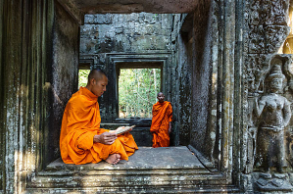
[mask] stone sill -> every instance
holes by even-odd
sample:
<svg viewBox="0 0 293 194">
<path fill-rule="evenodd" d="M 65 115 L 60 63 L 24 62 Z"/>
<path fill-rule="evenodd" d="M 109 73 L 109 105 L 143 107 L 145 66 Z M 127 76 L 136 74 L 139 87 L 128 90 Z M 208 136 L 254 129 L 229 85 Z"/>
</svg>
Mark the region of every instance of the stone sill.
<svg viewBox="0 0 293 194">
<path fill-rule="evenodd" d="M 128 123 L 130 125 L 136 125 L 138 127 L 150 127 L 152 122 L 152 118 L 131 118 L 127 119 L 121 118 L 117 118 L 116 120 L 115 118 L 115 123 Z"/>
<path fill-rule="evenodd" d="M 70 164 L 64 164 L 62 160 L 58 159 L 47 166 L 45 170 L 40 172 L 28 183 L 26 193 L 29 194 L 42 192 L 59 193 L 83 193 L 82 191 L 87 190 L 87 193 L 165 193 L 183 193 L 185 194 L 196 191 L 207 193 L 238 193 L 239 191 L 235 186 L 227 184 L 226 178 L 221 172 L 214 170 L 208 170 L 197 157 L 197 156 L 184 146 L 177 147 L 154 148 L 146 147 L 140 147 L 132 157 L 131 155 L 128 161 L 122 161 L 115 165 L 111 165 L 105 162 L 101 162 L 97 164 L 74 165 Z M 153 192 L 142 192 L 147 190 Z"/>
</svg>

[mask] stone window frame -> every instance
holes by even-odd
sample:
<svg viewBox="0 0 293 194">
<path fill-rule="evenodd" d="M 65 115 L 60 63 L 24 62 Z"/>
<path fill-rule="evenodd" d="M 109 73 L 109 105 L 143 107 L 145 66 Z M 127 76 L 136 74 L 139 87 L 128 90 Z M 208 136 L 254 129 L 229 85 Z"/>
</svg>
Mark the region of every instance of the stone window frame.
<svg viewBox="0 0 293 194">
<path fill-rule="evenodd" d="M 109 79 L 114 79 L 113 81 L 116 83 L 112 91 L 113 92 L 115 93 L 115 99 L 118 99 L 109 107 L 114 107 L 115 111 L 114 114 L 115 114 L 112 119 L 113 122 L 119 122 L 136 124 L 136 122 L 138 122 L 137 124 L 143 122 L 148 122 L 152 120 L 150 118 L 136 119 L 127 119 L 119 118 L 119 114 L 118 91 L 118 85 L 117 64 L 122 63 L 131 62 L 138 63 L 136 62 L 151 63 L 161 63 L 161 80 L 163 80 L 169 76 L 168 74 L 171 70 L 168 68 L 172 67 L 172 52 L 166 51 L 157 51 L 156 53 L 152 52 L 146 53 L 112 53 L 106 54 L 105 58 L 105 62 L 108 66 L 106 67 L 107 69 L 108 76 L 112 78 Z M 167 84 L 170 86 L 164 86 L 161 81 L 161 91 L 163 91 L 168 97 L 167 91 L 171 91 L 171 84 Z"/>
</svg>

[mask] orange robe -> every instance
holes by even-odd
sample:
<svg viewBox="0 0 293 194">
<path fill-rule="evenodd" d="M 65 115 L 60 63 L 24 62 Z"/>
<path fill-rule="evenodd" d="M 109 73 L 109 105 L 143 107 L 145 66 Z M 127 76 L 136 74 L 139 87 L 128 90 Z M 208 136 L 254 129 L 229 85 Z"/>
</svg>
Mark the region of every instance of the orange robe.
<svg viewBox="0 0 293 194">
<path fill-rule="evenodd" d="M 166 101 L 162 102 L 164 103 L 157 102 L 157 103 L 153 105 L 153 115 L 151 128 L 150 130 L 153 136 L 153 146 L 151 146 L 155 148 L 158 147 L 168 147 L 170 144 L 170 140 L 169 133 L 168 128 L 169 130 L 169 124 L 172 120 L 172 107 L 170 102 Z"/>
<path fill-rule="evenodd" d="M 107 145 L 100 143 L 94 143 L 93 141 L 94 135 L 101 134 L 110 130 L 100 128 L 101 119 L 100 114 L 99 105 L 97 101 L 98 97 L 91 92 L 86 87 L 81 87 L 79 91 L 72 95 L 66 106 L 63 116 L 60 137 L 60 149 L 63 162 L 67 164 L 76 164 L 97 163 L 108 158 L 112 154 L 121 154 L 121 160 L 128 160 L 128 156 L 131 156 L 138 148 L 131 134 L 127 133 L 118 136 L 118 137 L 112 145 Z"/>
</svg>

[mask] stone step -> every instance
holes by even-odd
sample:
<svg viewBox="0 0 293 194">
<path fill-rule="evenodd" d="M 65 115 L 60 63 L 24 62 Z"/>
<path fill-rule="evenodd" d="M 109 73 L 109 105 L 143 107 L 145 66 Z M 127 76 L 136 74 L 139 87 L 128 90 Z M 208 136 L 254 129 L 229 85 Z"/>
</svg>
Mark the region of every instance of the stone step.
<svg viewBox="0 0 293 194">
<path fill-rule="evenodd" d="M 136 169 L 130 170 L 100 170 L 72 171 L 43 171 L 39 173 L 38 172 L 38 177 L 52 177 L 63 176 L 61 177 L 70 176 L 135 176 L 139 175 L 144 176 L 159 176 L 164 175 L 168 176 L 177 175 L 187 176 L 192 175 L 198 175 L 202 176 L 206 175 L 210 175 L 212 174 L 208 171 L 204 169 L 184 168 L 186 169 L 144 169 L 140 170 Z M 220 173 L 213 173 L 214 175 L 218 175 Z"/>
<path fill-rule="evenodd" d="M 219 186 L 195 188 L 174 187 L 170 186 L 162 187 L 157 187 L 157 188 L 146 186 L 140 188 L 138 187 L 134 188 L 130 187 L 123 187 L 125 188 L 117 187 L 110 187 L 88 188 L 76 188 L 72 189 L 60 188 L 35 189 L 28 189 L 23 193 L 26 194 L 40 194 L 38 193 L 47 194 L 62 194 L 66 193 L 75 194 L 79 194 L 83 193 L 90 194 L 126 194 L 173 194 L 177 193 L 182 194 L 193 194 L 197 193 L 220 194 L 235 193 L 239 194 L 241 193 L 238 188 L 232 186 L 226 185 L 219 185 Z"/>
<path fill-rule="evenodd" d="M 127 175 L 123 174 L 119 176 L 115 175 L 107 176 L 104 175 L 100 176 L 58 176 L 51 176 L 41 177 L 39 176 L 31 181 L 28 187 L 35 188 L 55 188 L 62 187 L 66 188 L 83 187 L 85 186 L 90 187 L 97 187 L 104 186 L 108 187 L 117 186 L 127 186 L 129 185 L 134 186 L 151 185 L 155 186 L 174 185 L 195 185 L 202 184 L 206 185 L 217 184 L 224 184 L 225 180 L 222 176 L 218 175 L 211 176 L 195 175 L 190 175 L 176 174 L 171 176 L 169 175 L 160 175 L 155 173 L 151 175 L 144 175 L 137 173 L 137 175 Z"/>
<path fill-rule="evenodd" d="M 210 193 L 219 193 L 219 191 L 238 191 L 235 187 L 227 185 L 225 177 L 219 172 L 214 169 L 207 169 L 190 150 L 183 146 L 181 147 L 157 148 L 140 148 L 134 155 L 130 157 L 129 161 L 122 161 L 116 165 L 112 165 L 102 162 L 97 164 L 77 165 L 69 165 L 65 164 L 59 159 L 48 165 L 46 169 L 42 171 L 28 183 L 28 190 L 31 193 L 37 193 L 38 190 L 47 191 L 54 190 L 54 193 L 63 193 L 65 190 L 71 193 L 78 192 L 82 193 L 84 189 L 89 192 L 110 193 L 113 189 L 118 192 L 132 193 L 155 193 L 160 192 L 164 193 L 167 189 L 169 194 L 174 191 L 184 193 L 193 192 L 197 190 L 203 193 L 210 190 Z"/>
</svg>

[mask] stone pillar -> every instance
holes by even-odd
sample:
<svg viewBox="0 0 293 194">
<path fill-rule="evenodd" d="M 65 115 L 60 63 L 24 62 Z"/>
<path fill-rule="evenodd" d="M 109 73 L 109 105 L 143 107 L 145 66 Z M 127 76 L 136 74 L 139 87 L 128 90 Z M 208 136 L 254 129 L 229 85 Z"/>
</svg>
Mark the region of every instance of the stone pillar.
<svg viewBox="0 0 293 194">
<path fill-rule="evenodd" d="M 291 95 L 290 87 L 291 73 L 287 70 L 291 61 L 291 55 L 276 55 L 279 51 L 289 33 L 288 20 L 289 0 L 265 0 L 261 1 L 255 0 L 245 0 L 243 3 L 243 14 L 244 18 L 243 27 L 243 59 L 244 63 L 243 70 L 243 115 L 242 142 L 240 150 L 240 171 L 241 183 L 244 191 L 248 193 L 257 192 L 288 192 L 293 191 L 286 171 L 292 168 L 286 164 L 286 158 L 290 157 L 288 150 L 287 136 L 291 127 L 289 122 L 291 115 Z M 271 81 L 267 81 L 276 75 L 283 77 L 281 81 L 276 81 L 277 77 Z M 277 109 L 271 109 L 274 103 L 282 106 Z M 279 92 L 273 91 L 278 83 L 280 85 Z M 280 109 L 283 114 L 277 114 Z"/>
<path fill-rule="evenodd" d="M 19 145 L 19 135 L 20 113 L 21 93 L 22 57 L 22 46 L 23 36 L 22 38 L 23 26 L 23 1 L 15 0 L 10 1 L 3 1 L 3 16 L 0 20 L 4 21 L 1 33 L 3 42 L 2 53 L 1 70 L 2 83 L 1 94 L 3 94 L 1 111 L 3 111 L 1 120 L 2 122 L 1 130 L 3 143 L 3 156 L 1 160 L 3 161 L 3 182 L 2 182 L 4 193 L 15 193 L 19 188 L 20 175 L 17 172 L 18 168 L 16 161 L 20 159 L 20 151 L 23 145 Z"/>
<path fill-rule="evenodd" d="M 222 73 L 223 71 L 222 80 L 222 91 L 224 91 L 222 95 L 222 130 L 223 134 L 222 151 L 221 155 L 222 159 L 221 171 L 226 171 L 227 178 L 231 178 L 232 168 L 233 164 L 232 155 L 231 156 L 233 145 L 233 133 L 234 125 L 233 127 L 234 111 L 234 74 L 235 72 L 234 67 L 234 63 L 235 31 L 235 14 L 236 9 L 235 5 L 236 5 L 235 1 L 231 0 L 227 1 L 224 1 L 222 5 L 222 10 L 224 10 L 224 21 L 223 23 L 225 27 L 223 33 L 223 60 Z"/>
<path fill-rule="evenodd" d="M 0 48 L 1 46 L 0 61 L 1 65 L 0 71 L 1 75 L 0 82 L 2 87 L 0 88 L 1 100 L 0 128 L 1 130 L 1 148 L 0 179 L 1 183 L 0 190 L 7 194 L 24 192 L 27 182 L 39 172 L 47 162 L 47 158 L 51 159 L 46 143 L 59 138 L 59 134 L 51 135 L 49 127 L 49 114 L 51 110 L 48 97 L 51 93 L 53 99 L 59 94 L 52 91 L 52 63 L 57 64 L 54 67 L 54 73 L 58 75 L 56 71 L 60 70 L 62 66 L 72 64 L 72 71 L 77 71 L 78 57 L 78 24 L 67 22 L 67 28 L 60 31 L 73 30 L 74 32 L 71 39 L 69 33 L 60 33 L 57 28 L 64 20 L 55 10 L 59 8 L 54 0 L 26 0 L 22 1 L 16 0 L 4 0 L 0 2 Z M 53 43 L 55 51 L 63 47 L 58 47 L 58 42 L 67 41 L 74 46 L 69 45 L 67 51 L 53 55 Z M 71 89 L 65 82 L 59 85 L 60 89 L 65 88 L 70 88 L 67 96 L 63 97 L 66 99 L 78 88 Z M 68 82 L 76 83 L 75 79 L 77 74 L 73 72 L 71 77 L 66 77 Z M 63 58 L 69 58 L 69 61 L 62 61 L 58 59 Z M 65 72 L 61 70 L 61 75 Z M 63 42 L 62 45 L 68 45 Z M 54 30 L 56 32 L 53 37 Z"/>
<path fill-rule="evenodd" d="M 2 76 L 4 71 L 4 66 L 2 62 L 2 58 L 3 54 L 2 52 L 3 48 L 2 44 L 3 40 L 3 0 L 0 0 L 0 76 L 1 74 L 0 81 L 0 85 L 3 86 L 4 84 L 4 77 Z M 4 129 L 3 131 L 4 125 L 3 116 L 4 111 L 0 111 L 0 153 L 0 158 L 4 158 L 4 135 Z M 0 160 L 0 194 L 3 190 L 3 169 L 4 161 L 2 160 Z M 0 89 L 0 109 L 3 110 L 4 106 L 3 102 L 4 100 L 4 91 L 2 86 Z"/>
</svg>

